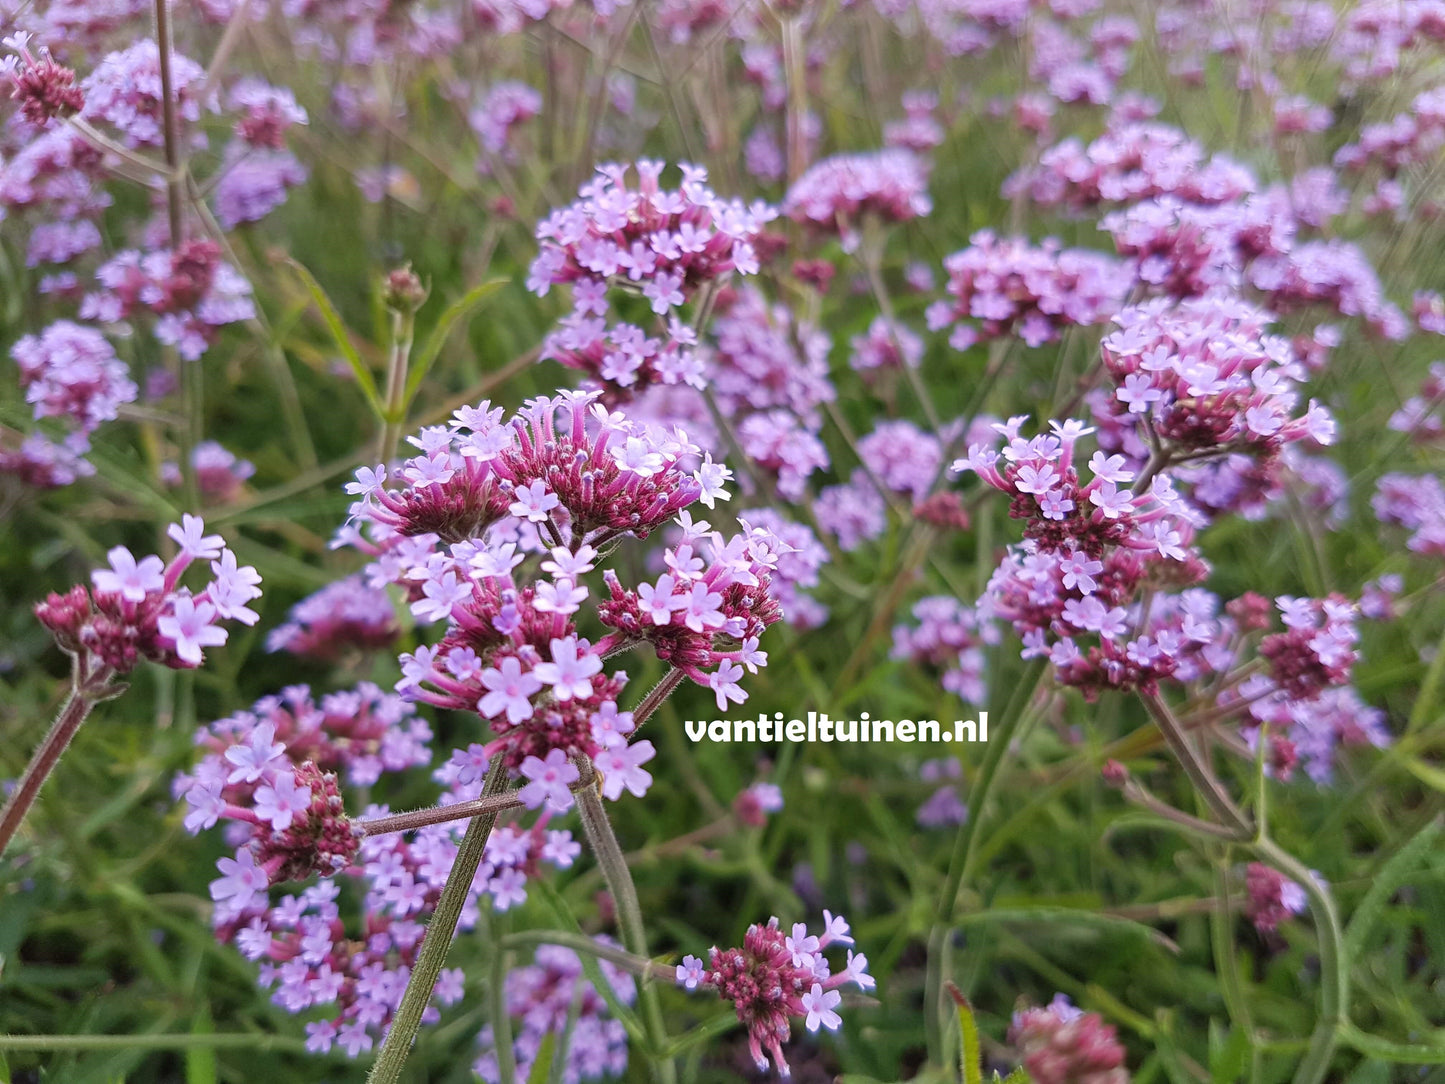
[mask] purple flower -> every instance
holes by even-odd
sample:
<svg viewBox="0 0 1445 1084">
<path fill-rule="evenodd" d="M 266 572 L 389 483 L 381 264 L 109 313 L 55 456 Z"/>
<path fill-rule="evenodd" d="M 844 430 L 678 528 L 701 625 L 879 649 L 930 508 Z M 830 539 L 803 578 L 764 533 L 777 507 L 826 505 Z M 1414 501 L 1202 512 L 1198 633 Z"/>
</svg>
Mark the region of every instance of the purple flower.
<svg viewBox="0 0 1445 1084">
<path fill-rule="evenodd" d="M 574 636 L 550 641 L 551 661 L 538 664 L 531 673 L 542 683 L 551 686 L 556 700 L 565 702 L 573 698 L 584 699 L 592 695 L 592 676 L 602 670 L 602 660 L 590 652 L 587 643 Z"/>
<path fill-rule="evenodd" d="M 107 555 L 110 565 L 110 570 L 99 569 L 92 572 L 92 582 L 98 591 L 115 593 L 132 602 L 143 602 L 149 592 L 164 590 L 165 585 L 164 564 L 158 556 L 150 555 L 138 562 L 126 547 L 119 546 L 110 550 Z"/>
<path fill-rule="evenodd" d="M 264 897 L 269 884 L 269 877 L 266 871 L 258 866 L 254 856 L 249 849 L 243 848 L 236 853 L 236 858 L 220 858 L 216 864 L 223 876 L 210 883 L 210 895 L 217 903 L 225 905 L 234 912 L 241 912 L 250 906 L 257 897 Z"/>
<path fill-rule="evenodd" d="M 545 803 L 553 812 L 563 812 L 572 805 L 573 799 L 568 785 L 578 780 L 580 773 L 576 766 L 572 764 L 562 750 L 553 748 L 544 760 L 531 755 L 522 762 L 520 772 L 529 782 L 519 790 L 518 797 L 530 809 L 537 809 Z"/>
<path fill-rule="evenodd" d="M 609 800 L 618 800 L 625 789 L 636 797 L 644 796 L 652 781 L 651 774 L 639 766 L 655 757 L 655 750 L 649 739 L 633 743 L 614 746 L 602 750 L 593 759 L 603 781 L 602 788 L 603 795 Z"/>
<path fill-rule="evenodd" d="M 184 661 L 197 665 L 202 661 L 202 647 L 225 645 L 228 638 L 227 631 L 212 624 L 217 616 L 216 608 L 205 600 L 198 602 L 184 595 L 175 598 L 172 604 L 172 613 L 158 619 L 157 628 L 161 635 L 172 639 L 177 656 Z"/>
<path fill-rule="evenodd" d="M 841 1016 L 833 1010 L 842 1000 L 841 994 L 835 990 L 825 990 L 820 983 L 814 983 L 809 991 L 801 996 L 801 1001 L 805 1014 L 805 1025 L 808 1031 L 817 1031 L 820 1025 L 831 1030 L 837 1030 L 842 1024 Z"/>
<path fill-rule="evenodd" d="M 274 830 L 280 832 L 290 828 L 293 821 L 297 816 L 306 812 L 312 800 L 310 788 L 297 786 L 292 772 L 283 770 L 276 773 L 269 784 L 257 788 L 254 798 L 254 809 L 261 819 L 269 822 Z"/>
<path fill-rule="evenodd" d="M 507 656 L 501 659 L 500 666 L 483 670 L 479 677 L 480 682 L 488 691 L 478 703 L 478 710 L 484 717 L 493 718 L 505 714 L 508 722 L 515 724 L 530 718 L 533 712 L 530 696 L 539 691 L 544 683 L 541 665 L 528 672 L 522 672 L 520 660 L 513 656 Z"/>
</svg>

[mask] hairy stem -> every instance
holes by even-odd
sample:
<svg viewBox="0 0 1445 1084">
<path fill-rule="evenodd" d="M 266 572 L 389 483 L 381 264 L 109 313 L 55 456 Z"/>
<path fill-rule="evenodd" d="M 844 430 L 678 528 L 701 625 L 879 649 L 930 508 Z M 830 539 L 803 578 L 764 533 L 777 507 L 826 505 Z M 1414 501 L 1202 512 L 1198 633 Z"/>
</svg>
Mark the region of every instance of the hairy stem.
<svg viewBox="0 0 1445 1084">
<path fill-rule="evenodd" d="M 633 713 L 634 728 L 639 728 L 681 683 L 685 676 L 683 671 L 674 667 L 646 694 Z"/>
<path fill-rule="evenodd" d="M 589 758 L 582 756 L 574 759 L 583 783 L 591 784 L 576 792 L 579 812 L 585 833 L 613 900 L 623 943 L 628 952 L 644 959 L 648 957 L 645 928 L 635 886 L 621 848 L 604 809 L 596 785 L 597 777 Z M 656 986 L 645 979 L 637 987 L 644 1029 L 653 1053 L 654 1078 L 661 1084 L 674 1084 L 677 1078 L 673 1061 L 661 1054 L 669 1042 Z"/>
<path fill-rule="evenodd" d="M 65 702 L 40 746 L 32 756 L 17 786 L 0 812 L 0 856 L 4 853 L 60 758 L 96 703 L 117 694 L 121 689 L 108 685 L 108 671 L 88 675 L 85 661 L 77 658 L 73 667 L 71 687 Z"/>
<path fill-rule="evenodd" d="M 476 816 L 469 824 L 427 929 L 400 1005 L 394 1016 L 378 1056 L 367 1078 L 368 1084 L 394 1084 L 399 1079 L 450 948 L 457 924 L 481 862 L 485 846 L 498 815 L 494 811 Z M 505 784 L 507 770 L 499 756 L 494 761 L 484 786 L 483 797 L 498 794 Z"/>
</svg>

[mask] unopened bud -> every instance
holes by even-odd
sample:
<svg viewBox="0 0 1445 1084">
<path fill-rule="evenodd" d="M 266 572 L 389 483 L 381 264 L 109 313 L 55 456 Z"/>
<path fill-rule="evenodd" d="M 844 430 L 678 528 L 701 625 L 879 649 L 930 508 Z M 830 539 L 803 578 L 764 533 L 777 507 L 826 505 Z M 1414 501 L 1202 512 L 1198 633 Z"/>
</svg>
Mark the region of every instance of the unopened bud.
<svg viewBox="0 0 1445 1084">
<path fill-rule="evenodd" d="M 408 315 L 420 308 L 427 298 L 427 291 L 421 280 L 408 264 L 391 272 L 385 277 L 383 287 L 383 302 L 389 309 Z"/>
</svg>

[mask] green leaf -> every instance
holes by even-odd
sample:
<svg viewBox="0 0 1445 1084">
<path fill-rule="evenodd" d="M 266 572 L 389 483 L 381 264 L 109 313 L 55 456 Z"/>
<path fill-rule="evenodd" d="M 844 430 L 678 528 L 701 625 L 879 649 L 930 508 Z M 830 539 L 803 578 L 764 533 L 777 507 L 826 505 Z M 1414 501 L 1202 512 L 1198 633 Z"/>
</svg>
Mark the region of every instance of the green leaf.
<svg viewBox="0 0 1445 1084">
<path fill-rule="evenodd" d="M 351 368 L 357 381 L 377 418 L 384 420 L 385 411 L 373 375 L 352 342 L 346 327 L 330 298 L 308 269 L 294 259 L 287 259 L 286 263 L 295 271 L 302 281 L 328 328 L 336 345 Z"/>
<path fill-rule="evenodd" d="M 556 1046 L 556 1032 L 549 1031 L 544 1034 L 528 1077 L 528 1084 L 546 1084 L 551 1071 L 551 1067 Z"/>
<path fill-rule="evenodd" d="M 1008 1076 L 1002 1079 L 1002 1084 L 1032 1084 L 1031 1078 L 1023 1066 L 1019 1066 L 1012 1071 Z M 1000 1079 L 997 1073 L 995 1073 L 995 1082 Z"/>
<path fill-rule="evenodd" d="M 423 380 L 434 364 L 454 326 L 479 305 L 493 295 L 510 281 L 504 278 L 498 278 L 483 283 L 473 288 L 444 311 L 417 355 L 412 359 L 403 399 L 403 418 L 418 391 Z"/>
<path fill-rule="evenodd" d="M 1369 890 L 1354 911 L 1345 933 L 1345 951 L 1347 959 L 1353 960 L 1360 954 L 1365 940 L 1391 897 L 1427 853 L 1442 827 L 1441 819 L 1437 817 L 1429 822 L 1389 859 L 1374 877 Z"/>
<path fill-rule="evenodd" d="M 1217 1026 L 1215 1021 L 1211 1021 L 1209 1040 L 1209 1070 L 1214 1084 L 1234 1084 L 1245 1077 L 1250 1055 L 1250 1044 L 1248 1034 L 1241 1029 L 1233 1028 L 1225 1033 Z"/>
</svg>

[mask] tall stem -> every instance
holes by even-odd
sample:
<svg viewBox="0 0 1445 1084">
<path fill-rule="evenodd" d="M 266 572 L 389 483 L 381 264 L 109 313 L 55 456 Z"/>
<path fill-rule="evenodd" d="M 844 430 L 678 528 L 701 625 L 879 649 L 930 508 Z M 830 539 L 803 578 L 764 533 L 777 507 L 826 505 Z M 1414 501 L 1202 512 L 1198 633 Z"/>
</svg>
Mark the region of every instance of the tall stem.
<svg viewBox="0 0 1445 1084">
<path fill-rule="evenodd" d="M 470 822 L 427 929 L 400 1005 L 394 1016 L 378 1056 L 367 1078 L 368 1084 L 394 1084 L 399 1079 L 450 948 L 457 924 L 481 862 L 485 846 L 497 818 L 496 810 L 475 817 Z M 483 788 L 483 797 L 499 794 L 506 782 L 506 768 L 499 756 L 494 761 Z"/>
<path fill-rule="evenodd" d="M 999 768 L 1017 731 L 1028 704 L 1047 672 L 1041 659 L 1031 663 L 1014 690 L 998 726 L 991 734 L 977 779 L 969 791 L 969 814 L 957 833 L 944 884 L 938 899 L 933 927 L 929 937 L 925 982 L 925 1019 L 931 1063 L 941 1064 L 942 1040 L 938 1011 L 942 992 L 942 964 L 959 891 L 972 866 L 986 806 L 997 778 Z"/>
<path fill-rule="evenodd" d="M 14 791 L 0 812 L 0 856 L 4 853 L 53 769 L 95 704 L 104 697 L 107 677 L 104 673 L 87 678 L 86 663 L 77 658 L 73 667 L 71 687 L 65 702 L 43 741 L 32 757 Z"/>
<path fill-rule="evenodd" d="M 1253 833 L 1249 821 L 1233 801 L 1215 776 L 1208 762 L 1195 748 L 1183 727 L 1163 700 L 1157 695 L 1140 691 L 1139 697 L 1159 728 L 1162 735 L 1197 791 L 1215 814 L 1225 825 L 1239 833 L 1247 835 Z"/>
<path fill-rule="evenodd" d="M 395 453 L 405 419 L 402 414 L 404 408 L 405 388 L 414 333 L 414 315 L 409 312 L 394 311 L 393 316 L 392 343 L 386 379 L 384 405 L 386 414 L 379 440 L 376 462 L 387 463 Z"/>
<path fill-rule="evenodd" d="M 155 0 L 156 39 L 162 102 L 162 113 L 165 160 L 168 168 L 167 187 L 167 208 L 171 247 L 175 249 L 184 240 L 183 205 L 184 183 L 181 175 L 179 135 L 172 67 L 172 37 L 169 7 L 169 0 Z"/>
<path fill-rule="evenodd" d="M 1325 1079 L 1341 1033 L 1347 1025 L 1347 1013 L 1349 990 L 1349 962 L 1344 950 L 1343 935 L 1337 908 L 1329 891 L 1304 864 L 1269 838 L 1260 838 L 1251 846 L 1256 855 L 1299 884 L 1308 898 L 1316 929 L 1321 969 L 1320 1014 L 1304 1058 L 1296 1068 L 1293 1084 L 1320 1084 Z"/>
<path fill-rule="evenodd" d="M 786 113 L 787 177 L 790 187 L 806 169 L 807 159 L 805 120 L 807 108 L 806 63 L 800 16 L 790 15 L 782 19 L 782 41 L 787 100 Z"/>
<path fill-rule="evenodd" d="M 590 784 L 577 792 L 578 808 L 584 831 L 612 897 L 624 946 L 629 952 L 644 959 L 648 957 L 645 928 L 635 886 L 621 848 L 604 809 L 597 788 Z M 660 1084 L 674 1084 L 677 1078 L 673 1061 L 662 1054 L 668 1041 L 656 986 L 644 978 L 639 984 L 638 998 L 641 1004 L 643 1026 L 653 1051 L 654 1077 Z M 582 756 L 574 759 L 583 783 L 595 783 L 596 777 L 590 758 Z"/>
</svg>

